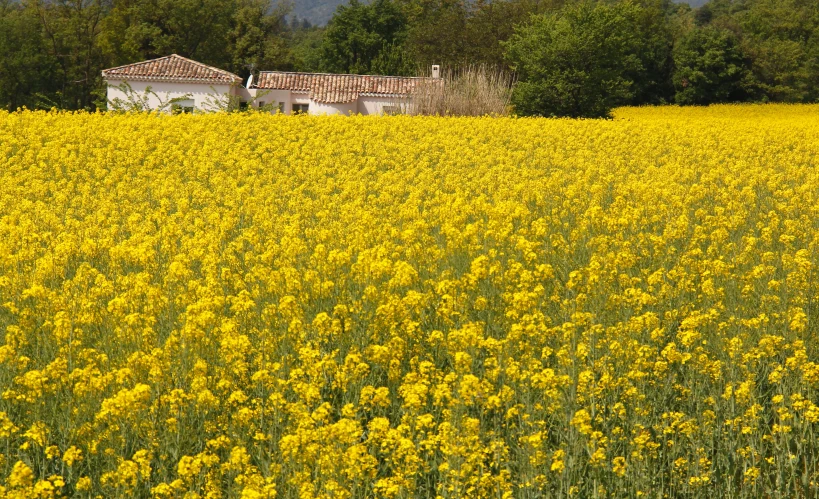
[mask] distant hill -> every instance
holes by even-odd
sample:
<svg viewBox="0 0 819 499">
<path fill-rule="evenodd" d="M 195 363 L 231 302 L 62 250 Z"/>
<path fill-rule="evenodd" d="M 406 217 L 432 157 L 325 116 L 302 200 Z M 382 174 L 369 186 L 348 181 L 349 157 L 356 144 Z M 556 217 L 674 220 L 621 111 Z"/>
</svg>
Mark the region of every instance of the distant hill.
<svg viewBox="0 0 819 499">
<path fill-rule="evenodd" d="M 324 25 L 329 21 L 338 5 L 340 5 L 348 2 L 348 0 L 295 0 L 294 3 L 293 15 L 301 19 L 306 19 L 316 25 Z M 687 3 L 692 7 L 700 7 L 710 0 L 678 0 L 678 3 Z"/>
</svg>

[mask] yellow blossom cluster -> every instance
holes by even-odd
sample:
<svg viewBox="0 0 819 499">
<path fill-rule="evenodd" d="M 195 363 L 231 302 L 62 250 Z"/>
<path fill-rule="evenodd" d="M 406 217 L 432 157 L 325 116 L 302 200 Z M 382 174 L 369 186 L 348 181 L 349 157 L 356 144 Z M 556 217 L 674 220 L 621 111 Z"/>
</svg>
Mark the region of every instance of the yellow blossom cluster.
<svg viewBox="0 0 819 499">
<path fill-rule="evenodd" d="M 620 109 L 610 121 L 489 118 L 271 116 L 262 114 L 182 115 L 22 112 L 0 114 L 0 497 L 315 498 L 756 497 L 809 497 L 819 495 L 819 105 Z"/>
</svg>

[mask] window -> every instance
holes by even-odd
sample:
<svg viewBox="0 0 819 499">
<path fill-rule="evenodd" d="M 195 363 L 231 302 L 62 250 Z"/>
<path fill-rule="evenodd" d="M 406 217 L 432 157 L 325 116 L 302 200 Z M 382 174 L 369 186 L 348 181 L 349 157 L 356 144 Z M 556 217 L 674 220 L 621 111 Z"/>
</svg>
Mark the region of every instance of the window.
<svg viewBox="0 0 819 499">
<path fill-rule="evenodd" d="M 293 114 L 308 114 L 309 108 L 309 104 L 293 104 L 292 108 L 293 110 Z"/>
<path fill-rule="evenodd" d="M 259 101 L 258 104 L 258 108 L 260 108 L 260 109 L 264 107 L 265 103 L 265 101 Z"/>
<path fill-rule="evenodd" d="M 239 110 L 242 111 L 246 111 L 248 108 L 248 102 L 244 101 L 241 101 L 239 104 Z"/>
<path fill-rule="evenodd" d="M 192 106 L 180 104 L 173 104 L 171 108 L 172 114 L 192 114 L 194 111 L 194 107 Z"/>
<path fill-rule="evenodd" d="M 177 99 L 173 101 L 172 100 L 171 111 L 172 114 L 193 114 L 195 107 L 195 103 L 193 99 Z"/>
<path fill-rule="evenodd" d="M 285 111 L 285 103 L 283 102 L 278 102 L 278 112 L 283 114 Z"/>
</svg>

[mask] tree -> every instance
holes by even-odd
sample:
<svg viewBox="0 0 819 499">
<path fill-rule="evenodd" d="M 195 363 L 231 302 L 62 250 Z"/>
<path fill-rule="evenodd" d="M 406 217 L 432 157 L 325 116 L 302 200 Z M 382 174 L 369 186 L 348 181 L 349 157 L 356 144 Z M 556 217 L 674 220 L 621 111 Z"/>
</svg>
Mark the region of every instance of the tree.
<svg viewBox="0 0 819 499">
<path fill-rule="evenodd" d="M 674 100 L 674 89 L 672 81 L 673 67 L 673 53 L 674 35 L 672 25 L 672 18 L 677 15 L 676 6 L 668 0 L 635 0 L 634 5 L 638 7 L 628 16 L 629 24 L 640 42 L 635 45 L 636 55 L 640 62 L 635 71 L 626 74 L 626 78 L 633 82 L 633 96 L 629 103 L 633 105 L 661 104 Z"/>
<path fill-rule="evenodd" d="M 742 53 L 746 65 L 752 75 L 753 86 L 745 85 L 746 94 L 743 98 L 752 98 L 764 101 L 813 102 L 819 97 L 816 84 L 819 75 L 814 48 L 819 41 L 819 3 L 813 0 L 712 0 L 696 11 L 695 22 L 699 27 L 710 27 L 730 32 L 729 36 Z M 679 37 L 678 44 L 682 43 L 683 37 Z"/>
<path fill-rule="evenodd" d="M 48 52 L 40 27 L 40 23 L 34 12 L 7 0 L 0 0 L 0 52 L 4 56 L 0 60 L 0 108 L 11 110 L 24 106 L 29 108 L 48 107 L 56 99 L 59 88 L 53 75 L 58 71 L 58 63 Z"/>
<path fill-rule="evenodd" d="M 105 18 L 105 45 L 111 49 L 111 59 L 114 64 L 121 64 L 160 57 L 174 53 L 216 66 L 225 67 L 232 60 L 229 49 L 229 36 L 235 25 L 234 16 L 240 4 L 235 0 L 114 0 L 115 4 L 110 15 Z"/>
<path fill-rule="evenodd" d="M 504 68 L 507 64 L 502 43 L 510 38 L 514 32 L 516 26 L 523 24 L 534 14 L 538 14 L 559 9 L 564 4 L 564 0 L 475 0 L 472 5 L 466 27 L 466 45 L 469 55 L 471 64 L 481 64 L 493 67 Z"/>
<path fill-rule="evenodd" d="M 368 74 L 375 72 L 390 74 L 406 74 L 413 69 L 401 55 L 400 47 L 406 36 L 406 18 L 396 4 L 389 0 L 376 0 L 368 5 L 355 0 L 351 0 L 350 5 L 340 5 L 327 27 L 323 37 L 321 63 L 323 71 L 339 73 Z"/>
<path fill-rule="evenodd" d="M 710 5 L 711 4 L 706 4 L 701 7 L 697 9 L 694 14 L 694 20 L 698 26 L 705 26 L 709 24 L 712 20 L 714 16 L 714 13 Z"/>
<path fill-rule="evenodd" d="M 674 52 L 675 65 L 674 82 L 676 93 L 675 99 L 678 104 L 692 104 L 703 105 L 721 102 L 737 102 L 748 98 L 752 80 L 748 62 L 743 55 L 735 38 L 730 31 L 711 26 L 692 30 L 679 41 Z"/>
<path fill-rule="evenodd" d="M 71 109 L 93 109 L 102 96 L 100 71 L 105 61 L 99 42 L 103 29 L 103 20 L 111 8 L 112 0 L 26 0 L 22 5 L 32 14 L 37 16 L 40 25 L 38 30 L 45 41 L 44 47 L 49 58 L 57 62 L 56 69 L 48 76 L 54 80 L 57 88 L 53 95 L 53 103 L 59 107 Z"/>
<path fill-rule="evenodd" d="M 231 58 L 230 64 L 225 67 L 243 77 L 248 76 L 254 68 L 274 69 L 291 69 L 293 65 L 292 58 L 286 37 L 288 27 L 286 21 L 289 7 L 281 3 L 274 6 L 267 0 L 240 0 L 232 17 L 233 28 L 229 33 L 228 39 L 229 43 L 228 47 Z"/>
<path fill-rule="evenodd" d="M 406 50 L 417 66 L 427 68 L 434 64 L 439 64 L 450 68 L 467 65 L 475 62 L 473 48 L 470 44 L 468 28 L 469 10 L 467 3 L 463 0 L 396 0 L 407 20 Z"/>
<path fill-rule="evenodd" d="M 557 12 L 534 16 L 529 24 L 519 28 L 506 45 L 508 58 L 520 79 L 513 97 L 516 112 L 522 115 L 588 117 L 608 117 L 612 108 L 630 102 L 635 94 L 634 78 L 648 77 L 639 55 L 642 49 L 642 41 L 635 27 L 642 12 L 639 7 L 631 3 L 612 4 L 585 2 L 568 6 Z"/>
<path fill-rule="evenodd" d="M 741 30 L 740 44 L 752 62 L 751 68 L 765 98 L 775 101 L 802 102 L 809 101 L 815 88 L 812 83 L 811 66 L 811 46 L 819 36 L 819 5 L 816 1 L 798 0 L 754 0 L 747 10 L 735 13 L 734 17 Z"/>
<path fill-rule="evenodd" d="M 294 69 L 298 71 L 311 72 L 316 72 L 321 70 L 322 66 L 322 48 L 324 32 L 324 28 L 320 27 L 311 27 L 307 29 L 291 30 L 288 34 L 288 46 L 293 62 Z"/>
</svg>

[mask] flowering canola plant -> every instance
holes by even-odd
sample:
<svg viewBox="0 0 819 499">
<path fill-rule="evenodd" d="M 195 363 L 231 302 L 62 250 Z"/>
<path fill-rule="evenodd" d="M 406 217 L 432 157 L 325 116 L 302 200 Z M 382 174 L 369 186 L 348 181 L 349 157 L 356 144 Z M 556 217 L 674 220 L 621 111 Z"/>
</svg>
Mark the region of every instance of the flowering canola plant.
<svg viewBox="0 0 819 499">
<path fill-rule="evenodd" d="M 807 496 L 819 494 L 819 279 L 819 106 L 767 106 L 619 109 L 613 121 L 486 118 L 272 116 L 259 114 L 177 116 L 30 112 L 0 113 L 0 494 L 13 498 L 87 497 L 226 498 L 445 498 Z"/>
</svg>

